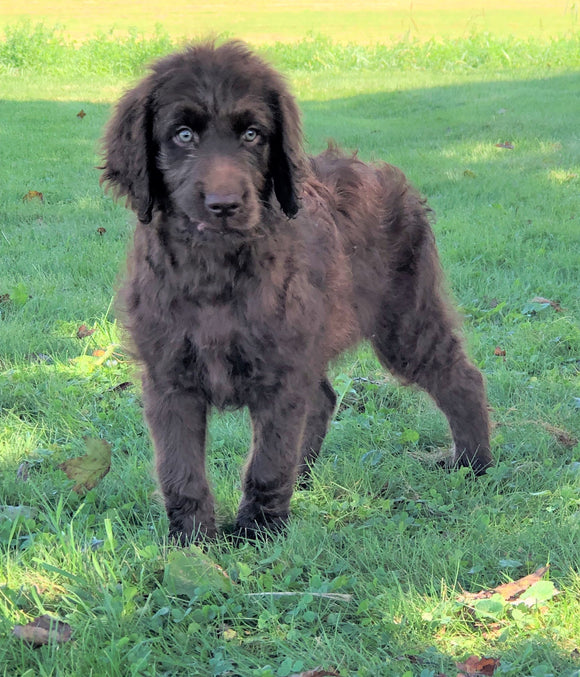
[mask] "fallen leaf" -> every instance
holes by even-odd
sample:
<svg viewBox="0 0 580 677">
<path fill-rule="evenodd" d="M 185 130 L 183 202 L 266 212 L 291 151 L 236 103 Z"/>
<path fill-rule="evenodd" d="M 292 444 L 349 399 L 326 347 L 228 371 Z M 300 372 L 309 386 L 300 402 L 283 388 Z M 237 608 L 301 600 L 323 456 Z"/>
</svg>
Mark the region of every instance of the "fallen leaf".
<svg viewBox="0 0 580 677">
<path fill-rule="evenodd" d="M 319 667 L 312 670 L 306 671 L 307 672 L 295 673 L 289 677 L 340 677 L 339 673 L 332 670 L 327 670 Z"/>
<path fill-rule="evenodd" d="M 500 356 L 505 357 L 506 355 L 506 350 L 501 348 L 500 346 L 496 346 L 494 353 L 495 356 Z"/>
<path fill-rule="evenodd" d="M 76 117 L 82 120 L 86 115 L 85 111 L 82 108 L 76 115 Z"/>
<path fill-rule="evenodd" d="M 561 445 L 568 449 L 574 448 L 578 443 L 578 439 L 565 430 L 544 422 L 539 422 L 539 425 L 545 430 L 554 436 Z"/>
<path fill-rule="evenodd" d="M 480 624 L 476 624 L 476 626 L 479 625 L 479 627 L 485 627 L 485 629 L 481 634 L 483 638 L 489 640 L 493 640 L 497 639 L 498 635 L 504 630 L 504 625 L 499 622 L 492 623 L 486 622 L 483 626 Z"/>
<path fill-rule="evenodd" d="M 170 590 L 173 594 L 193 597 L 196 589 L 203 585 L 221 592 L 232 592 L 234 584 L 226 572 L 198 547 L 192 546 L 188 552 L 181 550 L 171 552 L 168 557 L 168 562 L 164 570 L 163 586 Z"/>
<path fill-rule="evenodd" d="M 548 570 L 549 566 L 545 566 L 538 569 L 533 573 L 514 581 L 505 584 L 501 584 L 490 590 L 485 590 L 475 593 L 466 592 L 459 596 L 458 601 L 468 602 L 473 600 L 486 599 L 490 598 L 494 595 L 499 594 L 506 601 L 511 602 L 515 599 L 522 593 L 540 580 Z"/>
<path fill-rule="evenodd" d="M 116 392 L 123 391 L 133 386 L 132 382 L 126 381 L 128 382 L 123 382 L 111 388 L 111 392 Z"/>
<path fill-rule="evenodd" d="M 64 643 L 70 641 L 72 633 L 71 627 L 66 623 L 53 618 L 46 614 L 36 618 L 26 625 L 16 625 L 13 630 L 13 634 L 23 641 L 35 647 L 39 647 L 53 642 L 60 643 Z"/>
<path fill-rule="evenodd" d="M 563 308 L 561 306 L 559 302 L 550 300 L 542 297 L 537 296 L 532 299 L 531 303 L 548 304 L 557 312 L 563 312 Z"/>
<path fill-rule="evenodd" d="M 103 227 L 99 227 L 96 232 L 100 235 L 102 236 L 106 233 L 106 229 Z"/>
<path fill-rule="evenodd" d="M 533 573 L 514 581 L 497 586 L 494 590 L 501 595 L 506 601 L 510 601 L 539 581 L 545 574 L 550 567 L 546 566 L 538 569 Z"/>
<path fill-rule="evenodd" d="M 73 486 L 73 491 L 81 495 L 85 494 L 89 490 L 95 487 L 110 470 L 111 454 L 110 445 L 104 439 L 86 438 L 87 454 L 82 456 L 69 459 L 58 466 L 71 479 L 77 483 Z"/>
<path fill-rule="evenodd" d="M 227 641 L 230 641 L 237 638 L 238 637 L 238 633 L 234 630 L 231 628 L 227 628 L 223 630 L 222 634 L 222 638 Z"/>
<path fill-rule="evenodd" d="M 500 148 L 509 149 L 511 150 L 514 149 L 514 144 L 510 142 L 505 141 L 505 142 L 495 144 L 495 146 Z"/>
<path fill-rule="evenodd" d="M 470 608 L 475 612 L 476 616 L 480 618 L 496 620 L 504 614 L 506 603 L 500 594 L 494 593 L 492 596 L 487 598 L 474 600 Z"/>
<path fill-rule="evenodd" d="M 34 200 L 39 200 L 40 202 L 44 202 L 44 198 L 43 193 L 35 190 L 29 190 L 23 197 L 21 201 L 26 202 Z"/>
<path fill-rule="evenodd" d="M 90 329 L 84 324 L 78 328 L 78 329 L 76 334 L 77 338 L 82 339 L 87 337 L 91 335 L 95 332 L 95 328 L 91 329 Z"/>
<path fill-rule="evenodd" d="M 457 668 L 467 677 L 491 677 L 494 673 L 496 669 L 500 664 L 500 660 L 498 659 L 484 657 L 470 656 L 464 663 L 456 663 Z"/>
<path fill-rule="evenodd" d="M 540 580 L 535 583 L 524 592 L 514 603 L 521 603 L 529 607 L 533 607 L 538 606 L 548 601 L 561 592 L 556 589 L 554 583 L 550 581 Z"/>
</svg>

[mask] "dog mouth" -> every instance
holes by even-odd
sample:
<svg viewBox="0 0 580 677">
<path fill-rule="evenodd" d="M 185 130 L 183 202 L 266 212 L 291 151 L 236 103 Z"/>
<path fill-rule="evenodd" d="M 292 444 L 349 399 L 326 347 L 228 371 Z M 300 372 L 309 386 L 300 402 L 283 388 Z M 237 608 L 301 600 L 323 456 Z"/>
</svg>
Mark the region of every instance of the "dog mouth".
<svg viewBox="0 0 580 677">
<path fill-rule="evenodd" d="M 224 237 L 233 236 L 246 236 L 246 230 L 234 226 L 226 222 L 225 218 L 222 223 L 212 223 L 207 220 L 201 220 L 190 218 L 189 220 L 191 232 L 203 236 L 211 236 L 211 235 Z"/>
</svg>

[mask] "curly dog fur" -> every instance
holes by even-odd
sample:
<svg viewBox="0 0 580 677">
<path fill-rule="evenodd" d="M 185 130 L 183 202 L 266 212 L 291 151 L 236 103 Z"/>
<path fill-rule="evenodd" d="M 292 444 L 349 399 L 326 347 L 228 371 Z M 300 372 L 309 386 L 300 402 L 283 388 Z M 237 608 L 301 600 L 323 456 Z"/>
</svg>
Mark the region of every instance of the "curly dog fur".
<svg viewBox="0 0 580 677">
<path fill-rule="evenodd" d="M 416 384 L 428 392 L 448 419 L 455 447 L 454 465 L 469 465 L 478 475 L 491 465 L 488 416 L 483 377 L 466 357 L 453 312 L 441 288 L 442 276 L 426 204 L 398 169 L 388 164 L 366 164 L 333 148 L 314 158 L 303 151 L 299 110 L 282 77 L 241 43 L 200 44 L 158 61 L 148 76 L 120 101 L 105 134 L 104 178 L 139 216 L 126 281 L 120 295 L 126 325 L 142 367 L 145 413 L 154 443 L 158 476 L 173 536 L 181 541 L 216 534 L 213 498 L 205 473 L 205 440 L 208 409 L 249 407 L 254 435 L 244 477 L 236 527 L 244 533 L 280 528 L 288 518 L 290 500 L 297 476 L 308 471 L 319 451 L 337 400 L 326 374 L 329 361 L 364 338 L 370 341 L 383 365 L 405 382 Z"/>
</svg>

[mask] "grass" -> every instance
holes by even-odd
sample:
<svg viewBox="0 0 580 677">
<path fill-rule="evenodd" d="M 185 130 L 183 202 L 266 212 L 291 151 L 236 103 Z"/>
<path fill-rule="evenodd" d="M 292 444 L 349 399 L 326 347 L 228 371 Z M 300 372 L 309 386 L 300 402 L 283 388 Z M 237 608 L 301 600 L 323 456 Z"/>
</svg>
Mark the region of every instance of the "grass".
<svg viewBox="0 0 580 677">
<path fill-rule="evenodd" d="M 123 351 L 110 301 L 131 230 L 131 216 L 102 192 L 98 184 L 99 140 L 113 100 L 141 72 L 143 61 L 171 48 L 179 38 L 129 36 L 117 45 L 107 35 L 77 44 L 50 29 L 17 26 L 0 45 L 0 146 L 4 171 L 0 206 L 0 298 L 0 358 L 0 676 L 171 675 L 284 677 L 322 665 L 346 676 L 456 677 L 456 662 L 475 654 L 502 659 L 494 674 L 512 677 L 571 677 L 579 674 L 580 596 L 579 296 L 580 142 L 577 127 L 577 96 L 580 78 L 578 36 L 545 41 L 478 35 L 449 41 L 360 47 L 313 36 L 292 46 L 265 44 L 261 48 L 289 77 L 302 105 L 309 148 L 317 152 L 331 136 L 368 159 L 381 157 L 404 168 L 438 213 L 435 229 L 449 283 L 463 316 L 471 355 L 486 375 L 495 424 L 493 447 L 498 465 L 475 483 L 466 472 L 446 473 L 432 466 L 433 451 L 450 444 L 444 420 L 422 394 L 399 387 L 382 372 L 366 346 L 333 367 L 333 378 L 342 400 L 309 491 L 296 491 L 288 533 L 267 544 L 234 548 L 223 539 L 185 562 L 165 542 L 167 525 L 151 473 L 151 448 L 142 420 L 139 395 L 134 372 Z M 250 437 L 245 413 L 213 417 L 210 438 L 210 471 L 223 522 L 232 521 L 239 498 L 239 472 Z M 459 597 L 524 575 L 547 563 L 559 596 L 531 607 L 466 605 Z M 58 464 L 85 451 L 85 436 L 107 439 L 112 447 L 111 471 L 96 488 L 80 498 Z M 72 625 L 73 642 L 33 650 L 12 636 L 12 628 L 46 612 Z M 95 330 L 89 337 L 76 338 L 81 324 Z M 219 577 L 218 564 L 233 581 L 227 584 Z"/>
<path fill-rule="evenodd" d="M 15 0 L 4 0 L 0 17 L 0 28 L 28 20 L 52 25 L 61 24 L 71 38 L 82 41 L 98 32 L 123 35 L 135 28 L 150 35 L 158 25 L 174 36 L 198 37 L 217 32 L 235 36 L 255 43 L 268 44 L 278 41 L 295 42 L 309 32 L 323 32 L 340 42 L 370 43 L 413 39 L 423 41 L 435 36 L 448 39 L 486 32 L 505 37 L 510 35 L 543 39 L 578 30 L 578 4 L 573 0 L 535 0 L 531 7 L 529 0 L 415 0 L 411 3 L 407 0 L 360 0 L 355 4 L 342 0 L 288 1 L 255 0 L 250 7 L 230 0 L 213 3 L 174 3 L 170 5 L 154 2 L 101 0 L 97 3 L 86 0 L 71 3 L 66 0 L 33 0 L 25 5 Z"/>
</svg>

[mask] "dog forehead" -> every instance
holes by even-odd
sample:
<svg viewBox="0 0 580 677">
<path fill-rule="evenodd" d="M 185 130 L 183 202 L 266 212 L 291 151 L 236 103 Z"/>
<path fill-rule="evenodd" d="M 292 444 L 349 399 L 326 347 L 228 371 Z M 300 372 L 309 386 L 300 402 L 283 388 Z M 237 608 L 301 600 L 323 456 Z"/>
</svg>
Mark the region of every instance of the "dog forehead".
<svg viewBox="0 0 580 677">
<path fill-rule="evenodd" d="M 207 121 L 211 119 L 227 122 L 230 126 L 237 127 L 247 124 L 257 123 L 267 130 L 274 126 L 274 115 L 270 104 L 263 92 L 252 83 L 245 82 L 240 79 L 233 81 L 226 79 L 213 79 L 205 80 L 199 77 L 199 73 L 189 71 L 176 73 L 157 90 L 156 96 L 159 121 L 163 124 L 172 124 L 179 118 L 190 118 Z"/>
<path fill-rule="evenodd" d="M 160 100 L 168 100 L 177 101 L 187 99 L 192 100 L 208 109 L 232 107 L 242 99 L 251 98 L 265 100 L 273 87 L 272 71 L 267 65 L 240 45 L 227 43 L 217 48 L 209 46 L 194 47 L 160 61 L 154 68 Z"/>
</svg>

